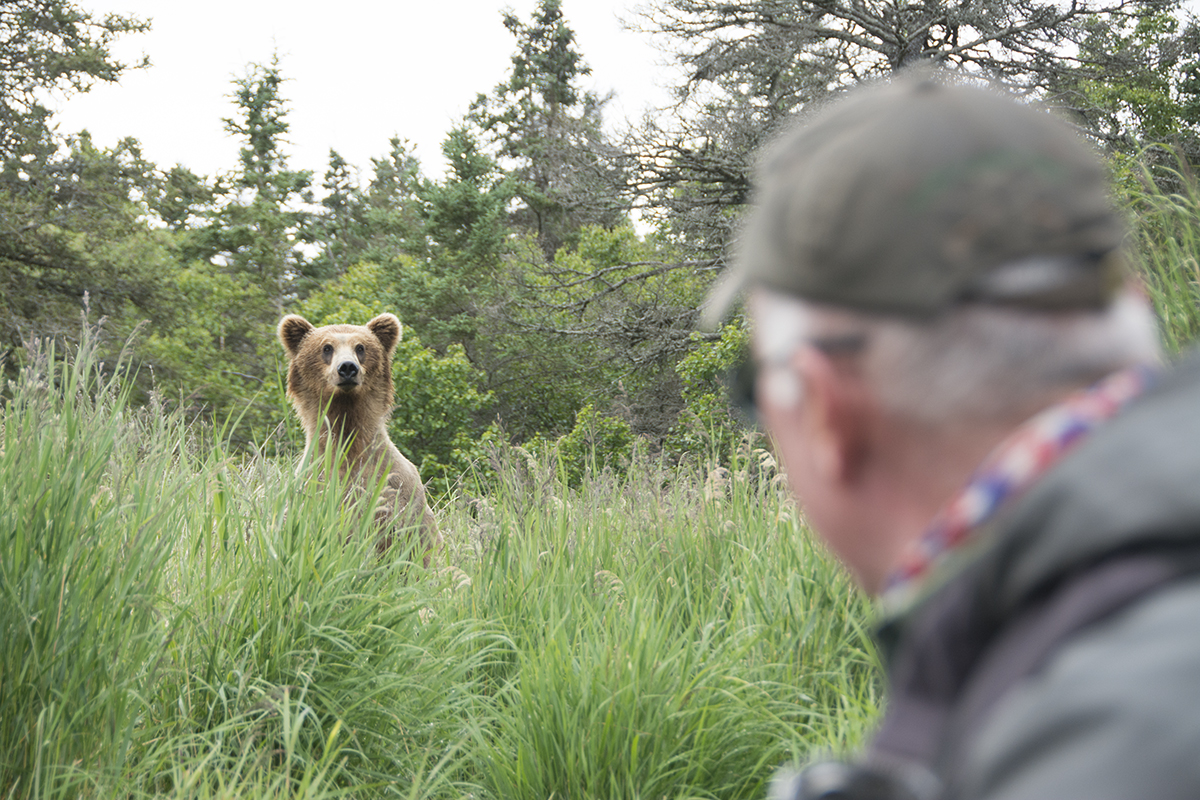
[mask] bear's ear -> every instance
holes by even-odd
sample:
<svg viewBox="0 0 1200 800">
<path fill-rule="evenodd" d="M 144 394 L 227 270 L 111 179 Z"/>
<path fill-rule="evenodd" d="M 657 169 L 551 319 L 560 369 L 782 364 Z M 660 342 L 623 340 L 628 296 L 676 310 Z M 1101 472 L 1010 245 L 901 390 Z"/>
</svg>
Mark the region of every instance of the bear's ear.
<svg viewBox="0 0 1200 800">
<path fill-rule="evenodd" d="M 397 317 L 390 313 L 384 313 L 370 320 L 366 326 L 380 341 L 385 351 L 390 356 L 401 337 L 401 326 Z"/>
<path fill-rule="evenodd" d="M 306 336 L 314 330 L 314 326 L 303 317 L 296 315 L 287 315 L 280 322 L 278 328 L 278 336 L 289 357 L 293 357 L 298 353 L 301 343 Z"/>
</svg>

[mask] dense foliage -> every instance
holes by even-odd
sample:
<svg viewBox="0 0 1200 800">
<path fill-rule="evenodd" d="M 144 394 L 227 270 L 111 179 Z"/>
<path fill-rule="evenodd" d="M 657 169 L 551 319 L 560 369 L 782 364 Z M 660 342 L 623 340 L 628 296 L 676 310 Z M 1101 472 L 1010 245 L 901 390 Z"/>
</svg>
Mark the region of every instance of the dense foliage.
<svg viewBox="0 0 1200 800">
<path fill-rule="evenodd" d="M 527 21 L 508 11 L 499 19 L 515 43 L 510 68 L 489 92 L 481 93 L 443 143 L 447 173 L 431 179 L 399 137 L 362 173 L 333 150 L 323 176 L 290 167 L 285 69 L 274 57 L 234 78 L 226 131 L 242 143 L 237 163 L 214 177 L 149 163 L 133 139 L 100 149 L 85 135 L 56 135 L 39 92 L 85 91 L 93 82 L 117 80 L 127 68 L 108 53 L 113 38 L 146 28 L 133 17 L 93 16 L 67 0 L 12 0 L 0 12 L 0 350 L 12 375 L 24 341 L 36 336 L 74 337 L 81 311 L 104 317 L 116 343 L 135 331 L 130 360 L 144 402 L 151 393 L 226 430 L 241 451 L 288 452 L 295 435 L 281 384 L 282 353 L 272 331 L 283 312 L 307 313 L 317 322 L 361 322 L 378 310 L 398 313 L 406 334 L 397 357 L 398 401 L 392 434 L 440 491 L 447 491 L 492 438 L 576 446 L 581 418 L 617 430 L 672 461 L 728 457 L 738 434 L 719 390 L 719 374 L 738 357 L 738 329 L 696 334 L 696 315 L 752 193 L 751 154 L 784 123 L 842 88 L 922 61 L 977 79 L 991 78 L 1069 109 L 1110 151 L 1122 186 L 1139 192 L 1146 152 L 1150 179 L 1178 192 L 1200 144 L 1200 32 L 1169 0 L 1101 0 L 1059 5 L 995 0 L 981 5 L 813 2 L 806 0 L 725 4 L 703 0 L 659 0 L 644 9 L 641 25 L 657 32 L 686 71 L 677 107 L 617 136 L 603 124 L 604 99 L 580 86 L 590 71 L 558 0 L 541 0 Z M 1184 169 L 1152 147 L 1165 141 Z"/>
</svg>

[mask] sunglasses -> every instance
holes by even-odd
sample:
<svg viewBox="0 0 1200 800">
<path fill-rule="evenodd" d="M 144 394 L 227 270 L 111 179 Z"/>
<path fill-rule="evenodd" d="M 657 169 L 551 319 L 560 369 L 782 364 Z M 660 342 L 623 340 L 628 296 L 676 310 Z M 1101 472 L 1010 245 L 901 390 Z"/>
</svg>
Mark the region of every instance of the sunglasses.
<svg viewBox="0 0 1200 800">
<path fill-rule="evenodd" d="M 759 422 L 756 395 L 756 387 L 759 375 L 765 367 L 781 365 L 782 361 L 774 361 L 769 366 L 756 359 L 747 351 L 739 363 L 727 373 L 724 382 L 728 398 L 738 417 L 748 426 L 758 426 Z M 833 357 L 853 355 L 862 351 L 866 344 L 867 336 L 863 332 L 806 339 L 803 343 L 816 349 L 826 355 Z"/>
</svg>

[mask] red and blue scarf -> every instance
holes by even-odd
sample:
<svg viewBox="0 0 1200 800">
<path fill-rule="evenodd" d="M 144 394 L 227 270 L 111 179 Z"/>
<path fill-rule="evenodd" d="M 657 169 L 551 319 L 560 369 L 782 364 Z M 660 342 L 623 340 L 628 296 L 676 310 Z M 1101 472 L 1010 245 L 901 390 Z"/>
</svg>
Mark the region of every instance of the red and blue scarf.
<svg viewBox="0 0 1200 800">
<path fill-rule="evenodd" d="M 889 577 L 880 598 L 885 613 L 894 613 L 910 605 L 922 593 L 932 572 L 939 571 L 972 543 L 974 534 L 1008 501 L 1020 495 L 1093 430 L 1116 414 L 1149 386 L 1157 372 L 1152 367 L 1136 366 L 1111 374 L 1092 386 L 1071 395 L 1061 402 L 1042 411 L 1023 424 L 990 453 L 973 474 L 968 483 L 938 514 L 898 567 Z"/>
</svg>

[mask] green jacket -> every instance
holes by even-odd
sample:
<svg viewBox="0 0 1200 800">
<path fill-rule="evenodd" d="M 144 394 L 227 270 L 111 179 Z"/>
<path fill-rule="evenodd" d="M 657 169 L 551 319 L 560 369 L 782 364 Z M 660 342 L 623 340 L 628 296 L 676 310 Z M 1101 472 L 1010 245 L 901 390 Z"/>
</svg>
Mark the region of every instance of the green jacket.
<svg viewBox="0 0 1200 800">
<path fill-rule="evenodd" d="M 1191 357 L 1115 418 L 1092 434 L 989 526 L 980 555 L 903 617 L 890 621 L 880 633 L 892 686 L 888 709 L 871 757 L 880 762 L 915 762 L 927 764 L 945 785 L 944 797 L 958 800 L 1200 798 L 1200 357 Z"/>
</svg>

